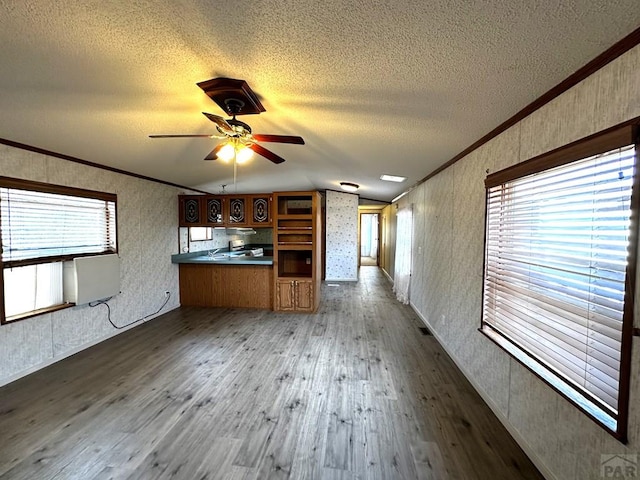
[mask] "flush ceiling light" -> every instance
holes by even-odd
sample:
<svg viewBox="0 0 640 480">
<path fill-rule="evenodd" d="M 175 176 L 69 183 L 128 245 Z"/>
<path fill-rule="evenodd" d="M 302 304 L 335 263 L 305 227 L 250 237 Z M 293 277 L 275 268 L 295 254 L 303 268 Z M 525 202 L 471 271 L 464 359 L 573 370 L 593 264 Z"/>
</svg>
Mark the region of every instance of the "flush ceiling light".
<svg viewBox="0 0 640 480">
<path fill-rule="evenodd" d="M 348 182 L 340 182 L 340 185 L 343 190 L 349 192 L 355 192 L 359 189 L 359 185 L 354 183 Z"/>
<path fill-rule="evenodd" d="M 380 175 L 380 179 L 385 181 L 396 182 L 400 183 L 405 181 L 408 177 L 390 175 L 386 174 Z"/>
</svg>

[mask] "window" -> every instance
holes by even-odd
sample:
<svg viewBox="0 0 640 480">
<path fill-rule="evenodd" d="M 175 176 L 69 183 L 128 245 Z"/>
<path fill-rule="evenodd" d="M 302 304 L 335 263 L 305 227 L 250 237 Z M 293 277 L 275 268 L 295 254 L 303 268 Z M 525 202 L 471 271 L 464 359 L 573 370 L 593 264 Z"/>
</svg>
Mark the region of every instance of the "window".
<svg viewBox="0 0 640 480">
<path fill-rule="evenodd" d="M 212 235 L 212 227 L 189 227 L 189 231 L 190 241 L 199 241 L 212 240 L 213 236 Z"/>
<path fill-rule="evenodd" d="M 482 331 L 522 363 L 620 440 L 625 441 L 633 309 L 633 285 L 635 277 L 636 239 L 635 235 L 637 210 L 635 166 L 637 154 L 632 127 L 624 127 L 487 176 L 487 199 Z"/>
<path fill-rule="evenodd" d="M 81 256 L 116 252 L 116 195 L 0 177 L 0 223 L 2 247 L 3 309 L 1 324 L 57 308 L 63 304 L 63 262 Z"/>
</svg>

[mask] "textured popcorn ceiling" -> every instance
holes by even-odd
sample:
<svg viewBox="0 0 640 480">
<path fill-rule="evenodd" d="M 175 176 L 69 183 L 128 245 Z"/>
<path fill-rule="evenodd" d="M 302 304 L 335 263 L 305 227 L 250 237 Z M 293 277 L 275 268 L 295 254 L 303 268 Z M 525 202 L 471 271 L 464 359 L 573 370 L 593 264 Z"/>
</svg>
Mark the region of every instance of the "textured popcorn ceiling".
<svg viewBox="0 0 640 480">
<path fill-rule="evenodd" d="M 582 1 L 523 0 L 382 2 L 378 1 L 228 1 L 186 0 L 160 1 L 0 0 L 0 137 L 187 186 L 219 193 L 221 184 L 228 184 L 227 191 L 250 192 L 297 189 L 338 189 L 340 180 L 360 183 L 362 197 L 389 200 L 440 166 L 640 25 L 638 0 Z M 258 133 L 301 135 L 307 145 L 262 144 L 288 160 L 278 166 L 257 155 L 248 165 L 238 167 L 236 188 L 231 165 L 202 160 L 216 143 L 209 139 L 148 139 L 148 134 L 213 133 L 214 127 L 200 112 L 223 113 L 197 86 L 197 82 L 220 76 L 244 79 L 258 93 L 267 112 L 242 118 Z M 410 177 L 403 186 L 378 180 L 383 173 Z"/>
</svg>

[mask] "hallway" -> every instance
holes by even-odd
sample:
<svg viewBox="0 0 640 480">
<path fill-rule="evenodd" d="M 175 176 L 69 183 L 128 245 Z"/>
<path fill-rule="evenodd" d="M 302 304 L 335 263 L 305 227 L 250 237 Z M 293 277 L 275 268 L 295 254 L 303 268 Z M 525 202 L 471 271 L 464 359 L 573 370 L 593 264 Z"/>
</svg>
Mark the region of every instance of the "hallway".
<svg viewBox="0 0 640 480">
<path fill-rule="evenodd" d="M 261 479 L 456 479 L 461 480 L 542 479 L 534 467 L 433 338 L 420 332 L 421 323 L 411 309 L 395 301 L 390 284 L 378 267 L 361 267 L 359 282 L 324 284 L 319 314 L 311 315 L 240 309 L 181 308 L 0 389 L 0 479 Z"/>
</svg>

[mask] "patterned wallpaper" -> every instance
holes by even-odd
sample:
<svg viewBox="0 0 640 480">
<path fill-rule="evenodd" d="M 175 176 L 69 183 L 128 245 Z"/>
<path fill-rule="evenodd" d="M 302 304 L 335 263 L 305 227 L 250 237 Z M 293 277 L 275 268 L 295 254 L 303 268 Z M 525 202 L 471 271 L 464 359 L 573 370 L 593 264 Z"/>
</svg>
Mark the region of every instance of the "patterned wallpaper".
<svg viewBox="0 0 640 480">
<path fill-rule="evenodd" d="M 326 266 L 325 277 L 327 281 L 334 280 L 357 281 L 358 275 L 358 195 L 327 190 L 326 195 Z"/>
<path fill-rule="evenodd" d="M 410 297 L 412 305 L 460 368 L 546 477 L 565 480 L 599 479 L 602 455 L 627 454 L 637 455 L 640 450 L 640 339 L 634 336 L 629 423 L 629 443 L 624 445 L 616 440 L 517 362 L 477 331 L 481 321 L 484 236 L 484 182 L 487 172 L 494 172 L 620 123 L 640 115 L 640 47 L 636 47 L 475 151 L 410 192 L 400 201 L 414 204 L 414 246 Z M 639 325 L 640 313 L 636 301 L 635 324 Z"/>
<path fill-rule="evenodd" d="M 148 315 L 150 320 L 165 301 L 165 290 L 172 294 L 160 314 L 179 307 L 178 266 L 170 263 L 170 255 L 178 253 L 177 200 L 178 189 L 172 187 L 11 147 L 0 145 L 0 175 L 55 184 L 108 192 L 117 194 L 118 247 L 121 260 L 121 293 L 109 301 L 113 322 L 120 326 Z M 94 308 L 84 305 L 34 317 L 0 326 L 0 386 L 121 332 L 107 322 L 106 307 L 100 306 Z"/>
</svg>

